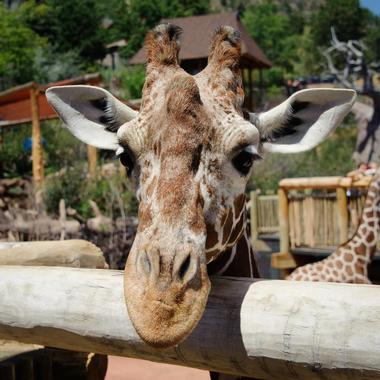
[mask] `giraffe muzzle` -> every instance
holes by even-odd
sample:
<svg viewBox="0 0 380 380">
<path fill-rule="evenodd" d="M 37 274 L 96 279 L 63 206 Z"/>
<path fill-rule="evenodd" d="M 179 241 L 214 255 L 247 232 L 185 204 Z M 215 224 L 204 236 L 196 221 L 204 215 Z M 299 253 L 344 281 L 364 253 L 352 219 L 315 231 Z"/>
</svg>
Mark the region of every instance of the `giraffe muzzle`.
<svg viewBox="0 0 380 380">
<path fill-rule="evenodd" d="M 128 259 L 125 271 L 125 295 L 129 316 L 139 336 L 149 345 L 160 348 L 165 348 L 178 344 L 188 336 L 202 316 L 207 300 L 210 288 L 210 283 L 208 278 L 206 264 L 198 251 L 190 247 L 179 249 L 162 251 L 157 249 L 133 249 Z"/>
</svg>

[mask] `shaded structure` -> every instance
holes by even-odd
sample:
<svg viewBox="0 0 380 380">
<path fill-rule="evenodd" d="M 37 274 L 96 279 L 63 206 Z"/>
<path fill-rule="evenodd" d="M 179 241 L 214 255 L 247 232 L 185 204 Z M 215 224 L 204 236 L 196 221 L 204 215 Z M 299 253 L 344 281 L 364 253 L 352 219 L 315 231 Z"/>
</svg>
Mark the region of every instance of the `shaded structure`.
<svg viewBox="0 0 380 380">
<path fill-rule="evenodd" d="M 100 74 L 91 74 L 80 77 L 56 82 L 45 85 L 41 85 L 35 82 L 31 82 L 20 86 L 14 87 L 0 93 L 0 129 L 8 128 L 14 126 L 25 123 L 32 123 L 32 153 L 33 179 L 35 183 L 41 183 L 44 177 L 43 162 L 43 155 L 41 141 L 41 134 L 40 121 L 54 118 L 58 118 L 55 112 L 47 102 L 45 95 L 46 89 L 53 86 L 74 85 L 84 84 L 91 85 L 99 85 L 100 81 Z M 89 168 L 95 171 L 96 161 L 96 148 L 88 146 Z"/>
<path fill-rule="evenodd" d="M 181 38 L 181 49 L 179 55 L 182 67 L 191 74 L 195 74 L 200 71 L 206 66 L 211 38 L 215 30 L 222 25 L 227 25 L 232 27 L 241 33 L 242 48 L 241 67 L 243 71 L 243 80 L 246 97 L 244 106 L 251 111 L 257 103 L 254 98 L 253 75 L 253 70 L 259 70 L 259 75 L 260 79 L 259 88 L 260 94 L 262 91 L 262 69 L 270 68 L 272 64 L 258 45 L 249 35 L 245 28 L 240 22 L 238 12 L 226 12 L 223 13 L 161 20 L 161 23 L 168 23 L 177 25 L 182 28 L 184 32 Z M 146 54 L 143 47 L 129 61 L 130 65 L 146 63 Z"/>
</svg>

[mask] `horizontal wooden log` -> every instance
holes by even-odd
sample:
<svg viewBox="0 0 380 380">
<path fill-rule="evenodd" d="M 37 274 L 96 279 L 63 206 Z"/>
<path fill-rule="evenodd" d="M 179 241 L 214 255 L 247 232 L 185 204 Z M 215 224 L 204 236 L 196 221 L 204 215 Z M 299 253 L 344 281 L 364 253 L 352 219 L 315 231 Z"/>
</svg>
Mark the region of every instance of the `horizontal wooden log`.
<svg viewBox="0 0 380 380">
<path fill-rule="evenodd" d="M 243 279 L 213 279 L 212 290 L 204 316 L 187 341 L 171 349 L 161 350 L 150 348 L 140 340 L 129 320 L 123 296 L 123 272 L 64 268 L 22 267 L 5 267 L 0 267 L 0 338 L 69 349 L 132 357 L 238 374 L 263 379 L 346 379 L 380 379 L 380 290 L 378 286 L 280 281 L 261 281 L 253 283 Z"/>
<path fill-rule="evenodd" d="M 368 187 L 372 179 L 371 175 L 363 177 L 356 181 L 351 178 L 345 177 L 333 176 L 331 177 L 316 177 L 294 178 L 290 178 L 282 179 L 279 183 L 279 187 L 285 190 L 291 190 L 314 189 L 335 189 L 339 187 L 348 188 L 364 188 Z"/>
<path fill-rule="evenodd" d="M 63 241 L 47 241 L 25 242 L 0 243 L 0 265 L 46 266 L 61 266 L 83 268 L 108 268 L 107 264 L 101 250 L 93 244 L 84 240 L 65 240 Z"/>
</svg>

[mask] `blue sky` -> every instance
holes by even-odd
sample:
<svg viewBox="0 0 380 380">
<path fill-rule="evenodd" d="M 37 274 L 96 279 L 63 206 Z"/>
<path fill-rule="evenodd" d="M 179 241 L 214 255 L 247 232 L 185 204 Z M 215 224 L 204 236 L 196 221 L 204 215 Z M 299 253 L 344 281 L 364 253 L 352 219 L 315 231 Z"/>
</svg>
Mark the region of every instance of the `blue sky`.
<svg viewBox="0 0 380 380">
<path fill-rule="evenodd" d="M 380 15 L 380 0 L 361 0 L 361 5 L 369 9 L 374 13 L 377 15 Z"/>
</svg>

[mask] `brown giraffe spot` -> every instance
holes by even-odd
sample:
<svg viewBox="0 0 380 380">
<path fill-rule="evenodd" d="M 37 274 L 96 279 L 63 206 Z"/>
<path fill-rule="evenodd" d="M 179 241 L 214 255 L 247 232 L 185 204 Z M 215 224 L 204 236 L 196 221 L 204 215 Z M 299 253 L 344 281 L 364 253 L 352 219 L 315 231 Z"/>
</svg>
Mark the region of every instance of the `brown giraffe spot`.
<svg viewBox="0 0 380 380">
<path fill-rule="evenodd" d="M 231 233 L 232 228 L 233 224 L 233 210 L 231 209 L 229 209 L 229 211 L 227 219 L 225 224 L 223 228 L 223 236 L 222 243 L 223 245 L 226 244 Z"/>
<path fill-rule="evenodd" d="M 235 216 L 236 217 L 238 217 L 241 213 L 242 210 L 245 205 L 245 194 L 241 194 L 234 200 Z"/>
<path fill-rule="evenodd" d="M 317 271 L 321 271 L 323 269 L 323 265 L 319 263 L 315 266 L 315 268 Z"/>
<path fill-rule="evenodd" d="M 373 227 L 375 226 L 375 222 L 374 221 L 370 221 L 369 223 L 368 221 L 368 226 Z"/>
<path fill-rule="evenodd" d="M 374 212 L 372 209 L 370 212 L 369 210 L 366 214 L 366 217 L 369 218 L 373 218 L 374 216 Z"/>
<path fill-rule="evenodd" d="M 239 221 L 236 226 L 235 226 L 231 235 L 229 239 L 229 242 L 230 244 L 236 242 L 241 235 L 242 231 L 243 233 L 244 221 L 244 217 L 241 217 Z"/>
<path fill-rule="evenodd" d="M 230 209 L 224 209 L 223 212 L 221 219 L 221 226 L 223 227 L 225 224 L 230 211 Z"/>
<path fill-rule="evenodd" d="M 219 241 L 218 234 L 215 229 L 214 225 L 211 225 L 207 224 L 206 227 L 207 234 L 206 243 L 206 249 L 209 249 L 215 246 L 218 242 Z"/>
<path fill-rule="evenodd" d="M 364 244 L 360 244 L 359 246 L 355 248 L 355 253 L 358 255 L 364 255 L 366 251 L 366 248 Z"/>
<path fill-rule="evenodd" d="M 327 262 L 327 267 L 332 268 L 333 267 L 333 263 L 330 261 Z"/>
<path fill-rule="evenodd" d="M 343 268 L 343 264 L 342 261 L 338 260 L 336 262 L 336 266 L 338 269 L 342 269 Z"/>
<path fill-rule="evenodd" d="M 353 274 L 353 271 L 351 266 L 347 265 L 345 268 L 346 273 L 350 276 L 354 275 Z"/>
<path fill-rule="evenodd" d="M 367 237 L 367 242 L 370 243 L 374 240 L 374 233 L 372 232 L 370 232 Z"/>
<path fill-rule="evenodd" d="M 336 279 L 339 275 L 339 273 L 335 270 L 333 270 L 332 274 Z"/>
<path fill-rule="evenodd" d="M 356 263 L 355 266 L 355 272 L 359 274 L 364 274 L 364 270 L 363 266 L 358 263 Z"/>
<path fill-rule="evenodd" d="M 352 262 L 353 260 L 353 255 L 350 253 L 348 252 L 344 254 L 344 260 L 348 262 Z"/>
</svg>

